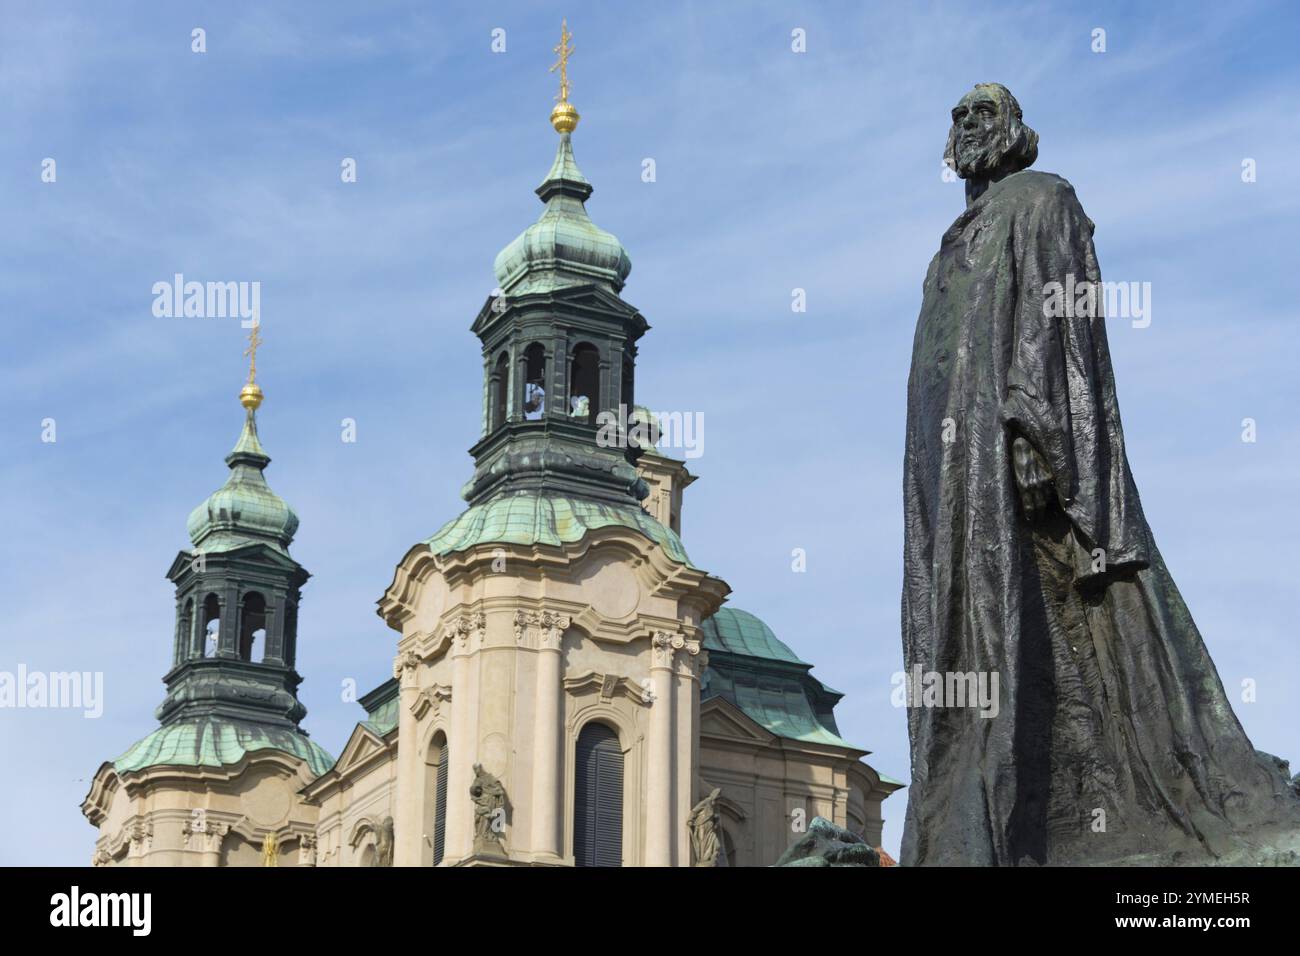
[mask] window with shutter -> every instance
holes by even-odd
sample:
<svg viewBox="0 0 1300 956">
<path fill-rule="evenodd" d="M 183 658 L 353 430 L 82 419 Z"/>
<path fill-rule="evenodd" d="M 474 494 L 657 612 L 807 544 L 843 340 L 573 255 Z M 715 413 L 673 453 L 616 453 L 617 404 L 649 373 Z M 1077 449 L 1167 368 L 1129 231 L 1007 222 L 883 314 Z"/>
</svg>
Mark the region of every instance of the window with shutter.
<svg viewBox="0 0 1300 956">
<path fill-rule="evenodd" d="M 616 732 L 603 724 L 591 723 L 584 727 L 579 736 L 575 750 L 574 857 L 576 866 L 622 866 L 623 788 L 623 755 Z"/>
<path fill-rule="evenodd" d="M 435 778 L 434 789 L 433 863 L 436 867 L 443 860 L 445 847 L 447 798 L 448 758 L 448 747 L 444 737 L 440 743 L 434 768 Z"/>
</svg>

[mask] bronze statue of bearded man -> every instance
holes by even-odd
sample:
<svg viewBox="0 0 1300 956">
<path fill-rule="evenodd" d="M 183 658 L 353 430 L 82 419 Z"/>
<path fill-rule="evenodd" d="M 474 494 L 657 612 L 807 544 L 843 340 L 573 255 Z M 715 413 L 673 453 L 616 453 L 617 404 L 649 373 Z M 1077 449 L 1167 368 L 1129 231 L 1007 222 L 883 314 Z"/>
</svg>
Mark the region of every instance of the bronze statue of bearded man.
<svg viewBox="0 0 1300 956">
<path fill-rule="evenodd" d="M 954 107 L 945 159 L 965 182 L 966 208 L 944 234 L 926 277 L 909 378 L 904 487 L 905 540 L 902 627 L 907 672 L 997 676 L 998 706 L 984 709 L 944 700 L 908 702 L 912 773 L 901 861 L 904 865 L 1080 864 L 1135 859 L 1199 862 L 1242 850 L 1281 828 L 1300 827 L 1299 803 L 1273 758 L 1255 751 L 1234 714 L 1203 641 L 1152 539 L 1128 463 L 1101 308 L 1053 309 L 1050 289 L 1101 282 L 1089 221 L 1070 183 L 1056 175 L 1030 170 L 1039 144 L 1013 95 L 1000 84 L 979 84 Z"/>
</svg>

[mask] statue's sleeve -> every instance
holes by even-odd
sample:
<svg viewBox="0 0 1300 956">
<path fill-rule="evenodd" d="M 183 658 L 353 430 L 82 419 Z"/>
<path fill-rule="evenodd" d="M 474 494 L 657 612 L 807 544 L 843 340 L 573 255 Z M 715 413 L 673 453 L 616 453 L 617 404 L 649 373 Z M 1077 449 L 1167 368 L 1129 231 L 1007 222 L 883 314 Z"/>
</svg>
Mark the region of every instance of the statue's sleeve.
<svg viewBox="0 0 1300 956">
<path fill-rule="evenodd" d="M 1067 181 L 1054 177 L 1021 205 L 1013 225 L 1012 250 L 1016 284 L 1014 334 L 1001 419 L 1014 434 L 1026 437 L 1050 464 L 1057 496 L 1075 528 L 1081 551 L 1077 568 L 1080 578 L 1101 578 L 1114 570 L 1148 564 L 1149 534 L 1126 459 L 1103 316 L 1104 294 L 1092 239 L 1093 227 Z"/>
</svg>

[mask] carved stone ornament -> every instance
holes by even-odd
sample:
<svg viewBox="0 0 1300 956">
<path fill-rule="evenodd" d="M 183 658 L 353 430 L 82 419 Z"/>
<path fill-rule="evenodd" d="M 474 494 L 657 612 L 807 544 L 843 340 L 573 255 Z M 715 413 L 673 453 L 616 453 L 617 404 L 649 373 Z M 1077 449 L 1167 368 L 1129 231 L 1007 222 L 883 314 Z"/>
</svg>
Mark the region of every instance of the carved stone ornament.
<svg viewBox="0 0 1300 956">
<path fill-rule="evenodd" d="M 562 635 L 572 624 L 569 616 L 545 610 L 517 610 L 514 620 L 515 643 L 550 650 L 559 650 Z"/>
<path fill-rule="evenodd" d="M 411 649 L 400 653 L 394 660 L 393 673 L 394 678 L 401 680 L 408 676 L 412 676 L 422 661 L 420 656 Z"/>
</svg>

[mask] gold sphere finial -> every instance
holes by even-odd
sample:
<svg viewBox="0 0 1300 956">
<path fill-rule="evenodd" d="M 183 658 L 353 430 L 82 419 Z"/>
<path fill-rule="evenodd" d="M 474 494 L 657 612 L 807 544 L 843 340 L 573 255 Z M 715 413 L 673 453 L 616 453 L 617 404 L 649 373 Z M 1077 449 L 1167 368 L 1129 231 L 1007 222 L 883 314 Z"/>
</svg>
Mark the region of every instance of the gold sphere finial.
<svg viewBox="0 0 1300 956">
<path fill-rule="evenodd" d="M 259 407 L 263 400 L 264 396 L 260 386 L 250 381 L 242 388 L 239 396 L 241 405 L 247 409 L 251 410 L 255 410 Z"/>
<path fill-rule="evenodd" d="M 555 130 L 560 133 L 571 133 L 576 127 L 580 119 L 580 114 L 569 102 L 559 102 L 553 109 L 550 115 L 550 121 Z"/>
<path fill-rule="evenodd" d="M 558 57 L 557 62 L 549 68 L 549 72 L 560 71 L 560 89 L 556 98 L 557 102 L 550 115 L 550 121 L 558 133 L 570 133 L 575 129 L 580 119 L 579 113 L 569 101 L 570 87 L 567 74 L 567 63 L 574 50 L 570 43 L 572 36 L 567 29 L 567 19 L 562 21 L 561 41 L 554 49 Z"/>
</svg>

